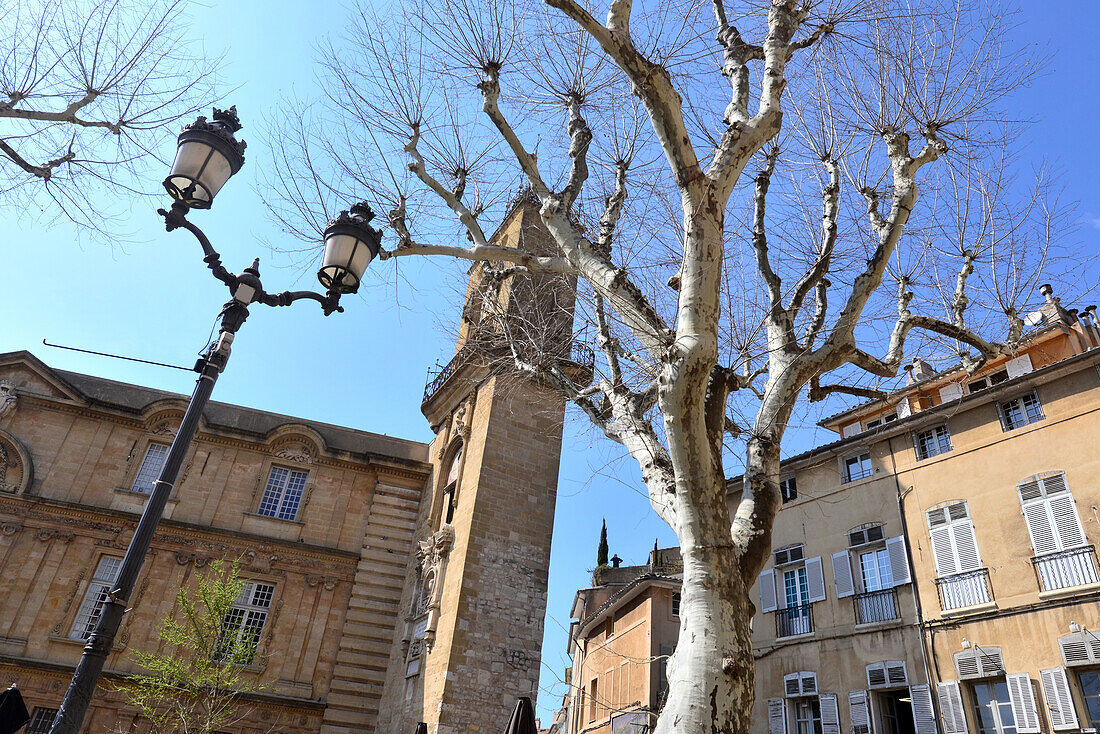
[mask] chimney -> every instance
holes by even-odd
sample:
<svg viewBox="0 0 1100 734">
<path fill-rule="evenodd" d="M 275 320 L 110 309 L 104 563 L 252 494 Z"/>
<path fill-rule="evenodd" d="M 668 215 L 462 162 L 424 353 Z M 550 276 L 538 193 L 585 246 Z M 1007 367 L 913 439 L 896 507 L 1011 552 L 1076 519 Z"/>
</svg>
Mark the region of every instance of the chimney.
<svg viewBox="0 0 1100 734">
<path fill-rule="evenodd" d="M 1048 283 L 1040 285 L 1040 294 L 1044 296 L 1046 303 L 1050 304 L 1054 304 L 1056 300 L 1053 296 L 1053 287 Z"/>
<path fill-rule="evenodd" d="M 919 358 L 914 358 L 910 365 L 904 366 L 907 373 L 906 384 L 911 384 L 918 381 L 926 379 L 934 374 L 934 370 L 930 364 Z"/>
</svg>

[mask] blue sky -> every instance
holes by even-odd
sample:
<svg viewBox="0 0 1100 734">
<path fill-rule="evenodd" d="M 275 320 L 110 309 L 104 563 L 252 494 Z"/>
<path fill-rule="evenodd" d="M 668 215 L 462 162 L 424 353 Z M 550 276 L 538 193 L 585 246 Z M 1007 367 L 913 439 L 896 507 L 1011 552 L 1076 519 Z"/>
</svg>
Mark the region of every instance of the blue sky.
<svg viewBox="0 0 1100 734">
<path fill-rule="evenodd" d="M 4 278 L 0 295 L 0 351 L 28 349 L 53 366 L 186 393 L 193 387 L 192 374 L 46 348 L 41 340 L 189 366 L 205 342 L 226 292 L 204 268 L 197 243 L 186 232 L 166 233 L 155 209 L 167 202 L 134 201 L 129 227 L 140 235 L 125 247 L 79 237 L 68 225 L 0 205 L 0 237 Z M 215 392 L 214 399 L 427 442 L 432 437 L 419 410 L 426 368 L 454 352 L 450 330 L 458 319 L 456 287 L 466 267 L 449 260 L 414 262 L 404 258 L 396 287 L 381 280 L 346 301 L 347 312 L 325 318 L 311 301 L 279 310 L 257 307 L 235 343 L 233 357 Z M 238 105 L 249 147 L 247 164 L 219 195 L 214 209 L 191 217 L 209 234 L 228 268 L 237 272 L 259 255 L 267 289 L 316 287 L 312 272 L 302 273 L 263 244 L 295 246 L 266 220 L 258 188 L 266 152 L 260 124 L 284 95 L 314 96 L 314 49 L 327 35 L 340 32 L 345 12 L 342 3 L 229 0 L 193 6 L 194 36 L 212 54 L 227 53 L 220 80 L 233 91 L 224 101 Z M 538 712 L 545 718 L 560 704 L 569 610 L 574 590 L 588 584 L 602 517 L 607 517 L 611 550 L 630 563 L 642 563 L 657 537 L 662 546 L 674 544 L 674 536 L 649 510 L 636 469 L 574 416 L 567 428 L 558 499 Z M 1100 232 L 1100 179 L 1093 128 L 1100 115 L 1096 70 L 1100 68 L 1100 4 L 1077 0 L 1066 3 L 1025 2 L 1018 39 L 1049 51 L 1049 73 L 1013 96 L 1018 117 L 1038 120 L 1025 137 L 1024 166 L 1049 161 L 1061 168 L 1068 197 L 1078 201 L 1079 241 L 1091 258 Z M 827 438 L 818 429 L 806 428 L 785 449 L 787 456 Z M 146 187 L 156 192 L 162 173 L 154 169 Z M 163 151 L 168 156 L 176 143 L 166 138 Z"/>
</svg>

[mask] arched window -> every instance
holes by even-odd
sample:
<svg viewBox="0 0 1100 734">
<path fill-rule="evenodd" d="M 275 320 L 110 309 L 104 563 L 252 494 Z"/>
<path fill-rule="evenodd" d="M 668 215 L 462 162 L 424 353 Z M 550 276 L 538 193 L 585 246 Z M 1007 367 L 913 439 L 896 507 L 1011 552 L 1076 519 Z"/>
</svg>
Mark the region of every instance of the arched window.
<svg viewBox="0 0 1100 734">
<path fill-rule="evenodd" d="M 451 458 L 443 491 L 443 498 L 440 517 L 440 525 L 452 523 L 456 502 L 457 486 L 463 453 L 463 447 L 460 445 Z"/>
</svg>

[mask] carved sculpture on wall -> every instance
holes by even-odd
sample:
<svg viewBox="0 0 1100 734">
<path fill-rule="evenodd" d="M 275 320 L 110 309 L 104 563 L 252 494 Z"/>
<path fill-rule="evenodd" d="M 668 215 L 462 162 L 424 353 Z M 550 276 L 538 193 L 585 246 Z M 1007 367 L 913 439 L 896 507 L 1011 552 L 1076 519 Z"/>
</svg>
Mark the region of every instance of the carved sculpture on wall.
<svg viewBox="0 0 1100 734">
<path fill-rule="evenodd" d="M 422 606 L 426 607 L 428 615 L 424 640 L 429 651 L 434 642 L 447 559 L 454 542 L 455 535 L 453 526 L 445 524 L 435 533 L 418 543 L 417 556 L 420 574 L 423 580 L 422 597 L 414 602 L 415 611 L 420 614 Z"/>
<path fill-rule="evenodd" d="M 288 461 L 305 464 L 313 463 L 314 459 L 313 452 L 307 444 L 297 441 L 290 441 L 277 446 L 273 455 L 277 458 Z"/>
<path fill-rule="evenodd" d="M 27 457 L 26 453 L 20 449 L 15 438 L 0 430 L 0 491 L 13 493 L 17 493 L 25 489 L 29 479 L 29 468 L 26 463 Z"/>
<path fill-rule="evenodd" d="M 0 380 L 0 418 L 14 413 L 18 405 L 18 397 L 15 391 L 15 384 L 8 380 Z"/>
</svg>

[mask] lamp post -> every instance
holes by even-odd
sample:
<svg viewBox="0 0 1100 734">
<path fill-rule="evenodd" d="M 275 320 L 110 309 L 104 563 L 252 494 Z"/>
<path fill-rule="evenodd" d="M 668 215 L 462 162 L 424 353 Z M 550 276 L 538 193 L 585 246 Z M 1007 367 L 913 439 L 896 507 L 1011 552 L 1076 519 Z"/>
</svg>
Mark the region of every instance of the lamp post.
<svg viewBox="0 0 1100 734">
<path fill-rule="evenodd" d="M 190 209 L 209 209 L 220 188 L 243 166 L 245 143 L 233 137 L 241 127 L 234 108 L 214 111 L 212 122 L 203 117 L 185 127 L 178 139 L 177 155 L 164 185 L 174 200 L 170 210 L 157 210 L 164 217 L 167 231 L 184 228 L 194 235 L 204 251 L 204 260 L 214 276 L 228 287 L 232 298 L 221 308 L 218 337 L 208 346 L 194 368 L 200 375 L 185 413 L 121 565 L 117 580 L 99 612 L 94 631 L 88 640 L 69 687 L 50 728 L 50 734 L 75 734 L 79 731 L 163 511 L 216 380 L 226 365 L 234 337 L 248 316 L 248 305 L 287 306 L 303 298 L 318 301 L 325 315 L 344 310 L 339 304 L 340 296 L 356 292 L 366 267 L 379 251 L 382 233 L 368 225 L 373 213 L 365 202 L 355 205 L 330 222 L 324 234 L 325 252 L 318 279 L 327 290 L 325 295 L 308 291 L 267 293 L 261 284 L 257 260 L 236 276 L 221 265 L 220 257 L 202 231 L 185 217 Z"/>
</svg>

